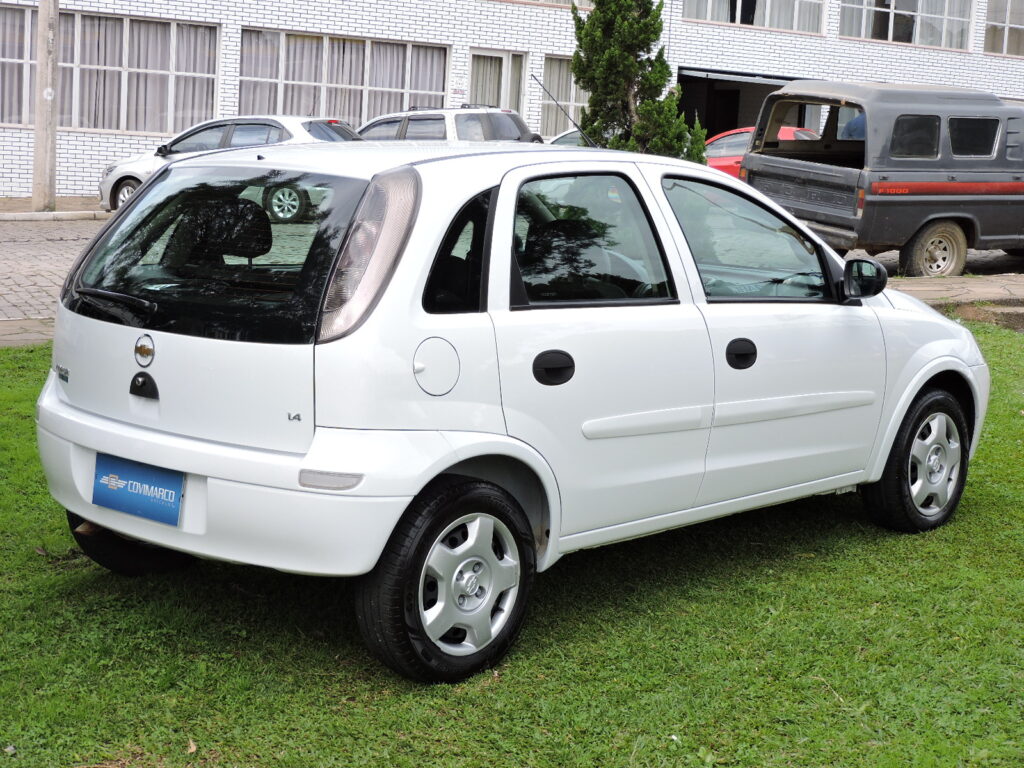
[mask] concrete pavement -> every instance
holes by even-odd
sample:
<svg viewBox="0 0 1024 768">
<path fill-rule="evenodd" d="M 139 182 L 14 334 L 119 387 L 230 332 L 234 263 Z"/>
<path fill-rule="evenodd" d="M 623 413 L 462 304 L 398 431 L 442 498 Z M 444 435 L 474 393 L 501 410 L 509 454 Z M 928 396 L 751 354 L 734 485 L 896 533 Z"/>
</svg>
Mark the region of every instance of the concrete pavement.
<svg viewBox="0 0 1024 768">
<path fill-rule="evenodd" d="M 102 221 L 21 221 L 0 221 L 0 346 L 40 343 L 51 339 L 57 298 L 66 275 L 78 255 L 103 225 Z M 987 305 L 1024 305 L 1024 258 L 1009 256 L 1001 251 L 971 252 L 968 259 L 969 276 L 954 278 L 893 278 L 891 285 L 934 305 L 952 304 L 978 308 Z M 898 258 L 895 251 L 877 257 L 891 272 L 895 272 Z M 973 309 L 974 315 L 980 319 L 1003 320 L 1000 311 L 992 309 L 984 319 Z"/>
</svg>

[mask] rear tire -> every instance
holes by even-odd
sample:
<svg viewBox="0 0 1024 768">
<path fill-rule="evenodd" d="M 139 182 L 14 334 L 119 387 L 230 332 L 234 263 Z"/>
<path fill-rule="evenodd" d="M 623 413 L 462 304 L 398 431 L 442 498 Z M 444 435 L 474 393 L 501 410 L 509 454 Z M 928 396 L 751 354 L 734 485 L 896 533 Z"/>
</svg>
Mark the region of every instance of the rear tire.
<svg viewBox="0 0 1024 768">
<path fill-rule="evenodd" d="M 310 201 L 306 192 L 294 185 L 286 184 L 269 188 L 265 191 L 263 199 L 263 206 L 273 223 L 288 223 L 302 220 L 310 208 Z"/>
<path fill-rule="evenodd" d="M 82 552 L 99 565 L 115 573 L 127 576 L 140 576 L 149 574 L 170 572 L 186 568 L 195 562 L 195 558 L 190 555 L 126 537 L 88 521 L 69 511 L 67 517 L 72 535 Z"/>
<path fill-rule="evenodd" d="M 487 482 L 453 476 L 432 484 L 414 501 L 392 535 L 374 570 L 359 581 L 356 596 L 356 616 L 362 636 L 371 654 L 398 673 L 422 682 L 457 682 L 498 663 L 512 646 L 524 621 L 535 570 L 533 539 L 526 517 L 516 501 L 503 490 Z"/>
<path fill-rule="evenodd" d="M 967 240 L 963 230 L 957 223 L 947 220 L 940 220 L 925 225 L 900 249 L 899 268 L 902 275 L 916 277 L 958 276 L 964 273 L 968 247 Z"/>
<path fill-rule="evenodd" d="M 876 523 L 894 530 L 913 533 L 934 529 L 948 522 L 958 505 L 966 480 L 970 447 L 969 429 L 961 406 L 953 396 L 944 390 L 930 389 L 923 392 L 910 407 L 897 434 L 881 478 L 878 482 L 860 487 L 862 499 L 869 514 Z"/>
</svg>

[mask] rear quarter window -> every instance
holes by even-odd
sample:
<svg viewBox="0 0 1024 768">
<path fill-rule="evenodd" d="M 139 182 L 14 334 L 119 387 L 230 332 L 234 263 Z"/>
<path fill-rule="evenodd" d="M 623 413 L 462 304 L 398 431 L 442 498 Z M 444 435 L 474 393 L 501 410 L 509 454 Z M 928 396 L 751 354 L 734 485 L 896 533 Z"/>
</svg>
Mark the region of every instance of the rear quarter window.
<svg viewBox="0 0 1024 768">
<path fill-rule="evenodd" d="M 965 156 L 988 157 L 993 154 L 1000 123 L 999 118 L 976 118 L 950 117 L 948 121 L 950 141 L 953 156 Z"/>
</svg>

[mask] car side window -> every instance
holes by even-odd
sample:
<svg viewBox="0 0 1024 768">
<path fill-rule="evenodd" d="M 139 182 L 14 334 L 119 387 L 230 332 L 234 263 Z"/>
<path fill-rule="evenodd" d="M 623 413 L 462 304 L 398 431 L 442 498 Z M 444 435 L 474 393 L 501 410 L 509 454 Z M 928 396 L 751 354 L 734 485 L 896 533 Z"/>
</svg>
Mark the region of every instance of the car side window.
<svg viewBox="0 0 1024 768">
<path fill-rule="evenodd" d="M 901 115 L 895 119 L 891 141 L 890 152 L 892 157 L 921 158 L 934 158 L 938 156 L 940 121 L 939 116 L 929 115 Z"/>
<path fill-rule="evenodd" d="M 369 140 L 392 140 L 397 139 L 402 120 L 400 119 L 382 120 L 375 123 L 370 126 L 362 132 L 363 138 Z"/>
<path fill-rule="evenodd" d="M 522 137 L 522 132 L 510 114 L 501 113 L 497 114 L 490 114 L 492 130 L 496 139 L 504 141 L 519 141 Z"/>
<path fill-rule="evenodd" d="M 212 150 L 219 147 L 228 126 L 224 125 L 218 125 L 198 131 L 170 144 L 169 149 L 170 153 L 196 152 Z"/>
<path fill-rule="evenodd" d="M 456 216 L 445 235 L 428 277 L 423 298 L 423 307 L 428 313 L 441 314 L 476 312 L 483 311 L 481 286 L 484 274 L 487 223 L 496 190 L 492 189 L 477 195 L 465 204 Z"/>
<path fill-rule="evenodd" d="M 240 147 L 262 145 L 273 143 L 279 140 L 281 130 L 266 124 L 236 124 L 233 129 L 229 143 L 233 147 Z"/>
<path fill-rule="evenodd" d="M 456 115 L 455 119 L 457 135 L 459 140 L 480 141 L 484 141 L 485 137 L 483 125 L 480 114 L 469 114 L 465 115 Z"/>
<path fill-rule="evenodd" d="M 706 157 L 726 157 L 744 154 L 749 144 L 751 136 L 750 132 L 735 134 L 724 137 L 708 144 L 706 148 Z"/>
<path fill-rule="evenodd" d="M 948 123 L 951 148 L 954 156 L 979 157 L 989 157 L 993 155 L 999 128 L 1000 120 L 996 118 L 950 117 Z"/>
<path fill-rule="evenodd" d="M 446 138 L 445 122 L 443 117 L 435 118 L 410 118 L 407 123 L 405 139 L 410 140 L 442 140 Z"/>
<path fill-rule="evenodd" d="M 648 217 L 633 186 L 621 175 L 554 176 L 530 181 L 521 186 L 517 200 L 513 252 L 512 306 L 549 306 L 570 303 L 639 302 L 672 300 L 675 296 L 662 253 Z"/>
<path fill-rule="evenodd" d="M 757 300 L 825 300 L 829 297 L 827 283 L 817 246 L 787 222 L 749 198 L 724 187 L 680 178 L 665 177 L 662 184 L 666 197 L 681 228 L 699 272 L 706 297 L 710 300 L 726 301 Z"/>
</svg>

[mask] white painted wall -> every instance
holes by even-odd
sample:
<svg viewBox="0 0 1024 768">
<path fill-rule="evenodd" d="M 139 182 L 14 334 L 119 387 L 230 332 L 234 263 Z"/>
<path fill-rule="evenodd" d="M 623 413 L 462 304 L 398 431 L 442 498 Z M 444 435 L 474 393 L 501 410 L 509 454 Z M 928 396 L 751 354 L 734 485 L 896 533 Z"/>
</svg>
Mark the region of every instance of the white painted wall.
<svg viewBox="0 0 1024 768">
<path fill-rule="evenodd" d="M 218 116 L 236 115 L 241 28 L 245 26 L 444 45 L 449 46 L 448 100 L 454 106 L 465 98 L 457 90 L 468 88 L 469 48 L 491 48 L 528 54 L 523 116 L 533 129 L 539 128 L 541 91 L 528 74 L 542 78 L 544 55 L 569 56 L 576 47 L 569 8 L 505 0 L 357 0 L 316 4 L 289 0 L 257 4 L 243 0 L 207 0 L 198 4 L 179 0 L 62 0 L 62 10 L 90 11 L 171 20 L 203 22 L 220 25 Z M 671 66 L 678 67 L 721 69 L 781 76 L 854 80 L 913 81 L 977 87 L 1008 97 L 1024 99 L 1024 58 L 982 54 L 987 0 L 976 0 L 970 52 L 838 38 L 839 0 L 826 0 L 825 31 L 820 35 L 689 20 L 682 17 L 682 0 L 666 0 L 664 41 Z M 58 133 L 58 195 L 94 195 L 102 169 L 114 160 L 153 148 L 170 137 L 165 135 L 60 129 Z M 27 196 L 31 193 L 32 131 L 24 127 L 0 125 L 0 195 Z M 25 0 L 3 0 L 5 4 L 34 6 Z"/>
</svg>

